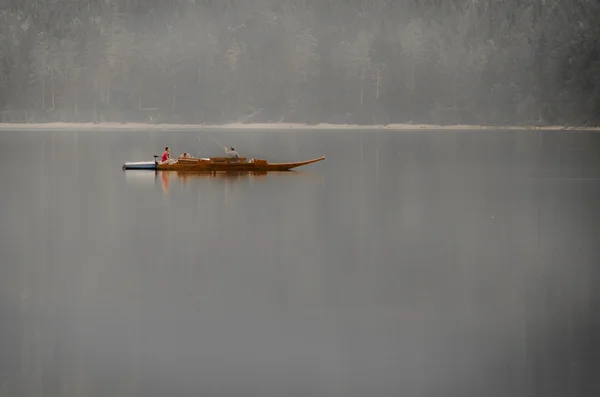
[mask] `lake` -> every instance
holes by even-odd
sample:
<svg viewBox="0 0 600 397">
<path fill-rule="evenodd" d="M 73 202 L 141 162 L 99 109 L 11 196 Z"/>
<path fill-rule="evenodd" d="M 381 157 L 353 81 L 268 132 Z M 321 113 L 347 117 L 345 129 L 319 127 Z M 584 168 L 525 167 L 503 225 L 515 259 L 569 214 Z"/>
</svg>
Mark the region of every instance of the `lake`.
<svg viewBox="0 0 600 397">
<path fill-rule="evenodd" d="M 205 131 L 0 131 L 0 355 L 0 396 L 420 396 L 558 396 L 600 396 L 599 306 L 600 302 L 600 133 L 588 131 Z M 200 175 L 121 170 L 123 162 L 151 160 L 170 145 L 174 157 L 185 151 L 198 156 L 222 155 L 223 151 L 212 139 L 235 148 L 244 157 L 286 162 L 326 156 L 325 161 L 299 168 L 296 172 L 261 175 Z"/>
</svg>

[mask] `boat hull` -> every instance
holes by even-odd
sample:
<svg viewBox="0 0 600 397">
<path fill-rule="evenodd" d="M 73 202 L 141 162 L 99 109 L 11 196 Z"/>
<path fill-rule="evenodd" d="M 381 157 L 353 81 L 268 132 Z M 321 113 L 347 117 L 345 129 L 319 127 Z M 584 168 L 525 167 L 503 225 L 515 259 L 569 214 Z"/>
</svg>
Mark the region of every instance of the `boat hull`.
<svg viewBox="0 0 600 397">
<path fill-rule="evenodd" d="M 137 170 L 157 170 L 157 168 L 158 164 L 156 162 L 152 161 L 143 161 L 141 162 L 128 162 L 124 163 L 122 168 L 124 169 Z"/>
<path fill-rule="evenodd" d="M 177 171 L 212 172 L 220 172 L 224 171 L 237 172 L 254 172 L 258 171 L 262 172 L 271 171 L 288 171 L 298 167 L 325 160 L 325 156 L 314 159 L 300 162 L 280 163 L 269 163 L 265 160 L 255 159 L 248 160 L 244 158 L 239 159 L 221 158 L 208 158 L 178 159 L 176 163 L 168 164 L 149 162 L 128 162 L 123 165 L 123 169 L 135 169 L 139 170 L 143 169 L 152 170 Z"/>
</svg>

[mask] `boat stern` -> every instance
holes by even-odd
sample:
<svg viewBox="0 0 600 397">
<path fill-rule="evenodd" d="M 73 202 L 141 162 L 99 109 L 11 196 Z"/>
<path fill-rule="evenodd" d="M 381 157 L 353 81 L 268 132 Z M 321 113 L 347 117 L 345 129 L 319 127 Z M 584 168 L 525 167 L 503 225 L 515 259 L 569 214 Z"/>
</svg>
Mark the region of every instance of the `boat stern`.
<svg viewBox="0 0 600 397">
<path fill-rule="evenodd" d="M 122 167 L 123 170 L 156 170 L 157 168 L 157 163 L 154 161 L 144 161 L 140 162 L 125 162 Z"/>
</svg>

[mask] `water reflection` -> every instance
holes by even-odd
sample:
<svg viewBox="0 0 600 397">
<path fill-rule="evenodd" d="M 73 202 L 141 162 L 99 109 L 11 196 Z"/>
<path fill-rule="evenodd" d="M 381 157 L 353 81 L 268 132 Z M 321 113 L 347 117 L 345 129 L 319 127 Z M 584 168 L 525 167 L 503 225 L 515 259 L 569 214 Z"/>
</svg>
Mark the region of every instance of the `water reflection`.
<svg viewBox="0 0 600 397">
<path fill-rule="evenodd" d="M 236 140 L 270 153 L 309 153 L 317 144 L 332 161 L 298 172 L 259 174 L 151 172 L 120 171 L 121 160 L 135 158 L 140 139 L 131 135 L 82 134 L 77 140 L 44 137 L 28 140 L 20 133 L 0 140 L 0 169 L 9 188 L 0 192 L 0 396 L 163 396 L 215 395 L 406 396 L 598 396 L 594 339 L 600 329 L 596 309 L 599 249 L 600 187 L 599 183 L 553 183 L 525 179 L 533 175 L 590 178 L 600 175 L 599 142 L 582 147 L 585 169 L 576 155 L 557 157 L 538 150 L 537 136 L 512 134 L 360 133 L 320 134 L 318 139 L 303 133 L 264 137 L 240 133 Z M 160 146 L 165 140 L 189 147 L 192 137 L 153 132 L 151 145 Z M 27 153 L 37 153 L 40 145 L 44 151 L 12 172 L 10 167 Z M 99 167 L 113 146 L 115 167 Z M 569 143 L 578 144 L 577 136 L 569 132 Z M 75 167 L 69 154 L 80 153 Z"/>
<path fill-rule="evenodd" d="M 160 178 L 162 192 L 168 194 L 173 186 L 184 187 L 190 187 L 194 182 L 202 181 L 250 182 L 248 183 L 263 182 L 275 178 L 299 178 L 317 183 L 322 186 L 324 183 L 324 176 L 322 175 L 295 171 L 267 172 L 192 172 L 188 171 L 184 172 L 172 171 L 145 171 L 129 170 L 125 172 L 127 185 L 136 186 L 154 186 Z"/>
<path fill-rule="evenodd" d="M 155 186 L 157 178 L 157 172 L 153 171 L 145 170 L 128 170 L 124 173 L 127 184 L 136 187 L 146 187 Z"/>
</svg>

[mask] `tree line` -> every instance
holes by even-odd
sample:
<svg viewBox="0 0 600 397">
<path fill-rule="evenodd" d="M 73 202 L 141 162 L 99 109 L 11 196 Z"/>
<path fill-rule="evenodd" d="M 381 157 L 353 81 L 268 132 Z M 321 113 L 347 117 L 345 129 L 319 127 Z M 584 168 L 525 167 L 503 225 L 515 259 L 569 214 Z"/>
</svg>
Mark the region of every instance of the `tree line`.
<svg viewBox="0 0 600 397">
<path fill-rule="evenodd" d="M 90 121 L 134 121 L 168 123 L 278 122 L 383 124 L 400 123 L 558 125 L 597 125 L 600 121 L 600 3 L 592 0 L 295 0 L 100 0 L 0 0 L 0 122 Z"/>
</svg>

